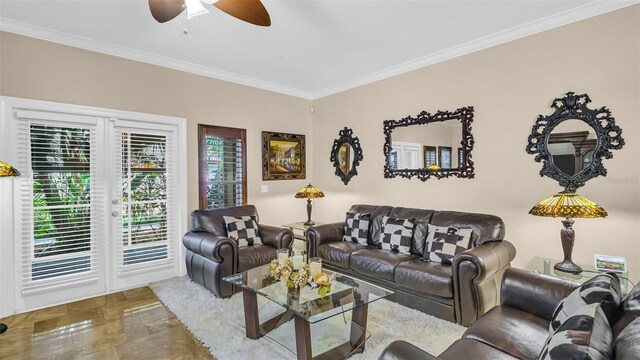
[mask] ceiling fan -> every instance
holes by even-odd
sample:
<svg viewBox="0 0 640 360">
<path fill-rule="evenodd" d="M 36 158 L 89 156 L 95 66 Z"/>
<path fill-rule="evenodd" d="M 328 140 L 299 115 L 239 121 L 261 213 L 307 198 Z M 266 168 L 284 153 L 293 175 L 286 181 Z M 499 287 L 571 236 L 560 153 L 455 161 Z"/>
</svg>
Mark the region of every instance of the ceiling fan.
<svg viewBox="0 0 640 360">
<path fill-rule="evenodd" d="M 268 12 L 260 0 L 219 0 L 211 5 L 236 18 L 249 23 L 261 26 L 271 26 L 271 20 Z M 176 17 L 186 9 L 188 18 L 204 14 L 210 12 L 203 6 L 202 2 L 211 3 L 211 2 L 204 0 L 177 0 L 149 0 L 149 8 L 154 19 L 161 23 L 166 22 Z"/>
</svg>

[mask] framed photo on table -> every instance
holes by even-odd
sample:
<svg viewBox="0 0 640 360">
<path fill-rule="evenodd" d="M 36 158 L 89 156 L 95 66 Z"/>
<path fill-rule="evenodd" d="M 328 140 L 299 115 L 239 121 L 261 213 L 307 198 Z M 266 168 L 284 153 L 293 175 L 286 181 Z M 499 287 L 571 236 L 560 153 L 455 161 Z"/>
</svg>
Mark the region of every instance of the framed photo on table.
<svg viewBox="0 0 640 360">
<path fill-rule="evenodd" d="M 262 153 L 263 158 L 262 173 L 263 180 L 275 180 L 306 179 L 306 158 L 305 135 L 290 134 L 262 131 Z"/>
<path fill-rule="evenodd" d="M 594 264 L 597 270 L 602 271 L 611 271 L 621 273 L 627 272 L 626 257 L 605 255 L 599 254 L 594 254 Z"/>
</svg>

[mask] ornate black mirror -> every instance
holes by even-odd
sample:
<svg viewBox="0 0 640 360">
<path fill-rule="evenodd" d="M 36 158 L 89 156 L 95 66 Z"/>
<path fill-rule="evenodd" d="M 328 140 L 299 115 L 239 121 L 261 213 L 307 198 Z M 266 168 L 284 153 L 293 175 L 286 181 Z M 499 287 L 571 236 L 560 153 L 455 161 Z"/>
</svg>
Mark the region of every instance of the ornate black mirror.
<svg viewBox="0 0 640 360">
<path fill-rule="evenodd" d="M 471 130 L 471 124 L 473 120 L 473 107 L 469 106 L 458 109 L 454 112 L 442 111 L 433 114 L 423 111 L 415 117 L 410 116 L 399 120 L 384 120 L 384 130 L 385 138 L 384 151 L 385 159 L 384 174 L 385 178 L 393 178 L 398 176 L 406 178 L 416 177 L 423 181 L 433 177 L 440 179 L 452 176 L 463 178 L 474 178 L 474 164 L 470 157 L 474 144 L 474 140 Z"/>
<path fill-rule="evenodd" d="M 330 160 L 333 164 L 335 168 L 335 174 L 340 177 L 344 184 L 347 185 L 351 178 L 357 174 L 357 167 L 363 159 L 363 154 L 360 145 L 358 137 L 353 137 L 353 131 L 346 127 L 339 132 L 339 138 L 334 141 L 330 156 Z"/>
<path fill-rule="evenodd" d="M 551 106 L 554 110 L 553 114 L 547 116 L 539 115 L 528 138 L 527 153 L 536 154 L 535 162 L 543 162 L 543 167 L 540 172 L 541 176 L 547 176 L 556 180 L 568 191 L 574 191 L 578 188 L 585 185 L 586 181 L 599 175 L 606 176 L 607 171 L 602 163 L 602 157 L 609 159 L 613 156 L 610 150 L 617 150 L 622 148 L 625 142 L 621 136 L 622 130 L 616 124 L 608 108 L 591 109 L 587 106 L 591 101 L 587 94 L 577 95 L 569 91 L 564 98 L 555 98 Z"/>
</svg>

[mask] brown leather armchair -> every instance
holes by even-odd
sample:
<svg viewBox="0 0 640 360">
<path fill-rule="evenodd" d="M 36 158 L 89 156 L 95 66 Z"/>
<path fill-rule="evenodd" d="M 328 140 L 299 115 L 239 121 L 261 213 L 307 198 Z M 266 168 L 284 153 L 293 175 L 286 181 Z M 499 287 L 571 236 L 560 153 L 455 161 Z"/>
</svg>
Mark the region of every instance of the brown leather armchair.
<svg viewBox="0 0 640 360">
<path fill-rule="evenodd" d="M 276 257 L 277 249 L 284 248 L 291 248 L 293 240 L 293 233 L 288 229 L 258 224 L 258 230 L 263 244 L 244 247 L 238 247 L 237 242 L 227 237 L 227 232 L 223 216 L 254 216 L 258 219 L 257 209 L 251 205 L 218 209 L 192 211 L 191 216 L 192 230 L 183 236 L 183 243 L 186 248 L 186 265 L 188 277 L 208 289 L 217 297 L 227 297 L 233 294 L 234 289 L 231 284 L 224 282 L 221 278 L 266 264 Z"/>
</svg>

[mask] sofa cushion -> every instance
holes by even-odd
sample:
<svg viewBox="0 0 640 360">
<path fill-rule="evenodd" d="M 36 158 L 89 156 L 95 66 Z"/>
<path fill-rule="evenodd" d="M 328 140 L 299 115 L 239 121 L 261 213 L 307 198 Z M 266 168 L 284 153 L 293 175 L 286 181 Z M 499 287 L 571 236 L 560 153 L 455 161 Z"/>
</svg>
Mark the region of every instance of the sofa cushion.
<svg viewBox="0 0 640 360">
<path fill-rule="evenodd" d="M 238 258 L 239 262 L 238 267 L 238 272 L 242 272 L 259 266 L 267 264 L 277 256 L 277 249 L 271 246 L 265 245 L 256 245 L 252 246 L 242 247 L 238 249 Z"/>
<path fill-rule="evenodd" d="M 400 263 L 395 269 L 394 280 L 398 285 L 412 290 L 435 295 L 446 298 L 453 298 L 453 288 L 452 267 L 449 265 L 444 265 L 440 263 L 431 262 L 427 262 L 420 259 L 414 259 Z"/>
<path fill-rule="evenodd" d="M 459 360 L 463 359 L 484 360 L 515 360 L 519 359 L 497 349 L 478 341 L 467 339 L 460 339 L 455 342 L 442 353 L 438 357 L 439 360 Z"/>
<path fill-rule="evenodd" d="M 625 327 L 636 319 L 640 317 L 640 282 L 627 295 L 623 300 L 618 308 L 616 316 L 613 322 L 612 329 L 614 337 L 615 339 Z"/>
<path fill-rule="evenodd" d="M 640 359 L 640 319 L 635 319 L 625 327 L 624 327 L 615 340 L 614 351 L 616 359 Z"/>
<path fill-rule="evenodd" d="M 482 316 L 472 325 L 467 329 L 462 338 L 475 340 L 490 346 L 519 359 L 535 359 L 541 352 L 545 341 L 548 336 L 548 321 L 524 311 L 506 306 L 499 306 L 493 308 Z"/>
<path fill-rule="evenodd" d="M 414 225 L 414 219 L 394 218 L 388 216 L 384 216 L 380 237 L 381 248 L 384 250 L 397 251 L 403 254 L 410 254 Z"/>
<path fill-rule="evenodd" d="M 237 217 L 227 216 L 223 216 L 227 232 L 227 237 L 228 237 L 236 241 L 240 247 L 262 244 L 262 242 L 259 233 L 257 222 L 257 217 L 253 216 L 243 216 Z"/>
<path fill-rule="evenodd" d="M 430 220 L 435 210 L 410 208 L 398 207 L 394 207 L 388 216 L 395 218 L 410 218 L 415 219 L 414 223 L 415 223 L 412 240 L 411 253 L 422 257 L 424 252 L 424 245 L 426 240 L 428 228 L 427 227 Z"/>
<path fill-rule="evenodd" d="M 598 303 L 591 303 L 574 312 L 570 318 L 566 319 L 551 337 L 546 341 L 543 349 L 538 359 L 545 360 L 560 360 L 573 359 L 600 360 L 611 359 L 613 354 L 613 341 L 610 326 L 608 320 L 601 307 Z"/>
<path fill-rule="evenodd" d="M 472 247 L 488 242 L 498 240 L 503 240 L 505 232 L 505 226 L 503 221 L 498 217 L 493 215 L 469 213 L 450 211 L 435 211 L 431 219 L 431 224 L 438 226 L 442 226 L 458 228 L 470 228 L 473 230 L 471 239 Z"/>
<path fill-rule="evenodd" d="M 382 226 L 382 217 L 389 215 L 392 208 L 391 206 L 363 205 L 357 204 L 359 205 L 353 205 L 349 210 L 349 212 L 356 213 L 371 213 L 371 222 L 369 230 L 369 234 L 368 245 L 378 246 L 379 242 L 380 231 Z"/>
<path fill-rule="evenodd" d="M 349 268 L 350 256 L 354 251 L 366 248 L 366 246 L 357 243 L 349 242 L 331 242 L 327 243 L 323 243 L 317 247 L 317 253 L 323 260 L 341 267 L 347 269 Z"/>
<path fill-rule="evenodd" d="M 468 249 L 472 233 L 472 229 L 462 229 L 447 227 L 441 227 L 430 225 L 428 227 L 428 234 L 424 249 L 424 254 L 423 258 L 428 261 L 439 262 L 445 264 L 451 264 L 455 255 Z"/>
<path fill-rule="evenodd" d="M 560 302 L 554 311 L 549 329 L 550 334 L 558 330 L 564 321 L 571 317 L 573 314 L 584 306 L 590 304 L 600 304 L 604 313 L 610 320 L 617 315 L 619 305 L 621 301 L 620 291 L 620 283 L 618 277 L 614 274 L 600 274 L 586 281 Z"/>
<path fill-rule="evenodd" d="M 368 239 L 369 230 L 371 222 L 371 214 L 367 213 L 354 213 L 348 212 L 346 216 L 344 232 L 343 241 L 352 242 L 358 243 L 363 245 L 367 245 Z"/>
<path fill-rule="evenodd" d="M 394 271 L 395 267 L 404 261 L 409 260 L 411 255 L 377 249 L 362 249 L 356 251 L 351 254 L 350 263 L 350 268 L 354 271 L 373 277 L 379 278 L 391 281 L 394 281 Z"/>
</svg>

